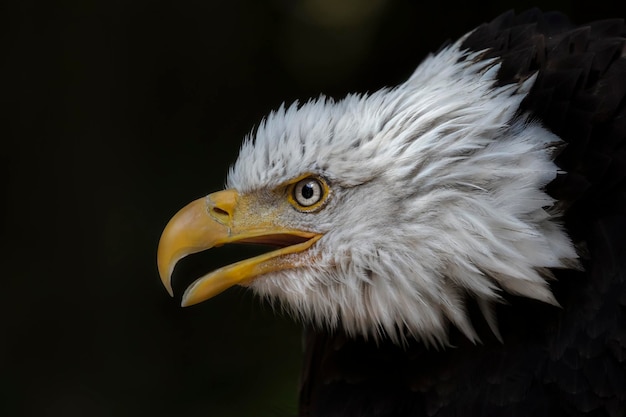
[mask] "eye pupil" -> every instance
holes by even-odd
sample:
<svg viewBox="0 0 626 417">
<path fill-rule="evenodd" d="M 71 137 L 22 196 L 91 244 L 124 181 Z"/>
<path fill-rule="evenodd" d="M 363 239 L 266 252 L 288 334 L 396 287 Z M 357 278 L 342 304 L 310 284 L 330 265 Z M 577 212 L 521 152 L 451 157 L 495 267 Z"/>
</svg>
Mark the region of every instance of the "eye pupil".
<svg viewBox="0 0 626 417">
<path fill-rule="evenodd" d="M 302 197 L 303 197 L 308 200 L 309 199 L 313 197 L 314 193 L 314 184 L 310 182 L 304 185 L 301 192 Z"/>
</svg>

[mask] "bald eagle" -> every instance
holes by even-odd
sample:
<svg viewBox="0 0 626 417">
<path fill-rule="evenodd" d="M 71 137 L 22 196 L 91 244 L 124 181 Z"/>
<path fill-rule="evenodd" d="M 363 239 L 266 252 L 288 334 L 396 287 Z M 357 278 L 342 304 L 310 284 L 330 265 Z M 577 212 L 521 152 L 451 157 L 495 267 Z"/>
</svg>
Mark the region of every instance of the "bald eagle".
<svg viewBox="0 0 626 417">
<path fill-rule="evenodd" d="M 367 94 L 352 94 L 338 101 L 325 97 L 281 107 L 268 115 L 246 140 L 228 175 L 227 189 L 192 202 L 175 215 L 165 228 L 158 248 L 158 266 L 164 286 L 172 293 L 171 278 L 175 264 L 187 255 L 225 244 L 250 243 L 272 245 L 274 250 L 209 272 L 186 289 L 181 302 L 186 306 L 204 301 L 237 284 L 275 302 L 307 324 L 305 358 L 300 395 L 300 416 L 625 416 L 626 407 L 626 28 L 619 18 L 575 26 L 564 15 L 533 10 L 522 14 L 506 13 L 427 57 L 404 84 Z"/>
</svg>

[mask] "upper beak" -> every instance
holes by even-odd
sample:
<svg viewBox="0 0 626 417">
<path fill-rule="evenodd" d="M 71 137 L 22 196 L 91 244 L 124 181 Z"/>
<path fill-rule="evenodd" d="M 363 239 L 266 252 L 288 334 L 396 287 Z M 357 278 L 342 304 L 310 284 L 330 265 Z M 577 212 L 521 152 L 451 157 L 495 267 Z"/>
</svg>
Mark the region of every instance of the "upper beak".
<svg viewBox="0 0 626 417">
<path fill-rule="evenodd" d="M 258 243 L 276 245 L 280 248 L 270 252 L 223 267 L 198 279 L 184 292 L 182 306 L 192 305 L 208 299 L 234 285 L 244 283 L 266 273 L 297 267 L 305 262 L 304 257 L 288 257 L 287 255 L 302 252 L 312 246 L 322 235 L 312 232 L 278 226 L 269 219 L 259 217 L 247 201 L 242 202 L 236 190 L 226 190 L 215 193 L 192 202 L 179 211 L 168 223 L 163 232 L 158 246 L 157 261 L 160 277 L 169 294 L 173 295 L 171 280 L 172 273 L 177 262 L 185 256 L 228 243 Z"/>
</svg>

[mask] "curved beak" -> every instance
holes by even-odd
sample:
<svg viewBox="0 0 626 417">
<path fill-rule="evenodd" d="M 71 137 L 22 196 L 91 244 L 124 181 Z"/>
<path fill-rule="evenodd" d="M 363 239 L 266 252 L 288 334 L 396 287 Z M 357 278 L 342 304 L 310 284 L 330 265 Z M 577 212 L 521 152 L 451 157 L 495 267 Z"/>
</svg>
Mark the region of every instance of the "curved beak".
<svg viewBox="0 0 626 417">
<path fill-rule="evenodd" d="M 275 271 L 298 267 L 304 263 L 303 257 L 291 257 L 287 255 L 303 252 L 314 244 L 322 235 L 297 229 L 284 228 L 275 224 L 269 219 L 259 216 L 250 206 L 250 202 L 243 198 L 234 190 L 224 190 L 196 200 L 184 207 L 169 221 L 162 234 L 157 253 L 157 264 L 161 279 L 169 294 L 173 295 L 171 277 L 176 263 L 185 256 L 229 243 L 251 243 L 268 244 L 278 246 L 276 250 L 220 268 L 199 278 L 185 291 L 182 301 L 183 306 L 193 305 L 208 299 L 237 284 L 244 284 L 262 275 Z"/>
</svg>

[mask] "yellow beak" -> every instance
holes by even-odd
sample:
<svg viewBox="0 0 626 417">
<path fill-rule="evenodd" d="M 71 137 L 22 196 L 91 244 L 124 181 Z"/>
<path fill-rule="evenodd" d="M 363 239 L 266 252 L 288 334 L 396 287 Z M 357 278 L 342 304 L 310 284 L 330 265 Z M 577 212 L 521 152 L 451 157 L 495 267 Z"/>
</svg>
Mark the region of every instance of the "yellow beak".
<svg viewBox="0 0 626 417">
<path fill-rule="evenodd" d="M 197 280 L 185 291 L 182 301 L 183 306 L 193 305 L 208 299 L 237 284 L 244 284 L 262 275 L 275 271 L 298 267 L 306 262 L 305 257 L 296 257 L 288 255 L 303 252 L 321 238 L 321 234 L 278 226 L 269 219 L 260 217 L 245 198 L 240 197 L 235 190 L 224 190 L 194 201 L 182 209 L 169 221 L 162 234 L 158 247 L 157 260 L 160 277 L 169 294 L 173 295 L 171 280 L 172 273 L 177 262 L 185 256 L 229 243 L 255 243 L 277 245 L 279 249 L 223 267 L 205 275 Z"/>
</svg>

